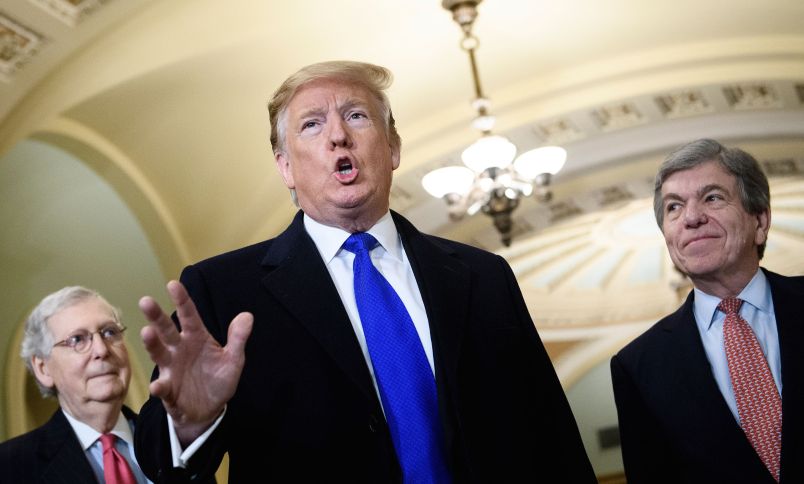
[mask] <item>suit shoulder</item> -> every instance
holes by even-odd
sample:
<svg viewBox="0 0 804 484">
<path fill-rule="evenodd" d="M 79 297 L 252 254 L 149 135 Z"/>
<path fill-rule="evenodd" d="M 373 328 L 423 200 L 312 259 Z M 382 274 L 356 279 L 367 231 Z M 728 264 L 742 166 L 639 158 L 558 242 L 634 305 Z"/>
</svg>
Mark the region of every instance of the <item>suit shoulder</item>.
<svg viewBox="0 0 804 484">
<path fill-rule="evenodd" d="M 486 250 L 464 243 L 421 232 L 409 221 L 398 213 L 392 211 L 392 215 L 399 231 L 402 236 L 410 240 L 421 238 L 445 252 L 458 255 L 459 257 L 495 260 L 503 259 L 502 257 Z"/>
<path fill-rule="evenodd" d="M 213 266 L 220 264 L 230 264 L 236 261 L 249 261 L 256 260 L 259 262 L 264 256 L 266 252 L 271 246 L 275 239 L 269 239 L 251 245 L 235 249 L 215 255 L 197 262 L 193 265 L 202 267 Z"/>
<path fill-rule="evenodd" d="M 792 286 L 797 288 L 800 290 L 804 290 L 804 276 L 799 275 L 793 276 L 787 276 L 775 273 L 766 269 L 764 271 L 766 276 L 771 283 L 778 283 Z"/>
<path fill-rule="evenodd" d="M 290 225 L 276 237 L 216 255 L 200 261 L 190 266 L 205 271 L 223 270 L 228 272 L 237 271 L 249 272 L 265 264 L 272 265 L 278 264 L 286 257 L 296 252 L 297 247 L 306 243 L 314 248 L 312 241 L 304 230 L 301 215 L 301 211 Z"/>
<path fill-rule="evenodd" d="M 686 304 L 675 311 L 661 319 L 621 349 L 615 356 L 619 360 L 624 363 L 638 360 L 655 355 L 661 354 L 665 348 L 667 340 L 667 334 L 669 329 L 683 323 L 687 309 Z"/>
<path fill-rule="evenodd" d="M 271 239 L 219 254 L 189 265 L 182 270 L 181 281 L 186 284 L 187 277 L 193 278 L 203 274 L 202 278 L 211 278 L 217 280 L 228 280 L 232 278 L 248 277 L 252 274 L 259 272 L 266 254 L 275 239 Z"/>
<path fill-rule="evenodd" d="M 35 451 L 39 442 L 46 437 L 44 427 L 41 426 L 28 432 L 12 438 L 4 442 L 0 443 L 0 463 L 4 463 L 0 467 L 10 463 L 15 463 L 19 464 L 24 457 Z"/>
<path fill-rule="evenodd" d="M 505 260 L 502 256 L 481 248 L 464 243 L 428 234 L 422 234 L 423 237 L 435 245 L 441 247 L 443 250 L 457 254 L 460 258 L 493 261 Z"/>
</svg>

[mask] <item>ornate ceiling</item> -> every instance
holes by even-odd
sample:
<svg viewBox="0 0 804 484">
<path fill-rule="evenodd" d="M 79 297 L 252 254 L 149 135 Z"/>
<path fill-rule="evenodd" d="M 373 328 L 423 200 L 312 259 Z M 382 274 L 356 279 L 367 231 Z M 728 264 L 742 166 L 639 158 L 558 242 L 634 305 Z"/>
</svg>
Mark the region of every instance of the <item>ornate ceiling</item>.
<svg viewBox="0 0 804 484">
<path fill-rule="evenodd" d="M 7 177 L 1 203 L 17 211 L 0 221 L 11 229 L 0 239 L 5 293 L 4 321 L 18 322 L 49 286 L 69 279 L 98 281 L 99 289 L 123 295 L 125 287 L 152 287 L 151 278 L 133 270 L 105 271 L 80 258 L 67 273 L 41 261 L 78 260 L 76 254 L 127 255 L 102 237 L 81 238 L 88 223 L 101 233 L 104 227 L 134 226 L 146 246 L 140 251 L 164 280 L 175 276 L 186 263 L 277 234 L 295 211 L 274 167 L 268 140 L 267 100 L 283 78 L 303 65 L 322 60 L 347 58 L 379 63 L 393 70 L 396 79 L 389 93 L 403 141 L 402 165 L 395 174 L 391 205 L 424 230 L 500 252 L 511 264 L 564 384 L 569 387 L 663 314 L 677 307 L 680 278 L 672 269 L 650 211 L 651 180 L 662 157 L 677 145 L 706 135 L 755 153 L 772 177 L 773 223 L 765 265 L 784 274 L 801 273 L 804 231 L 804 2 L 781 0 L 700 1 L 484 0 L 475 27 L 481 80 L 498 121 L 496 131 L 509 137 L 521 151 L 547 143 L 560 143 L 568 149 L 567 165 L 555 178 L 549 205 L 526 199 L 515 214 L 514 244 L 504 251 L 489 220 L 480 214 L 450 223 L 443 202 L 428 197 L 418 183 L 422 175 L 434 167 L 458 163 L 461 149 L 473 141 L 470 77 L 458 30 L 438 0 L 401 1 L 389 0 L 263 0 L 5 0 L 0 7 L 0 171 Z M 49 180 L 40 150 L 22 142 L 54 149 L 64 169 L 69 158 L 89 169 L 128 212 L 133 224 L 110 224 L 107 200 L 84 205 L 46 241 L 30 242 L 43 231 L 40 209 L 64 205 L 66 174 Z M 16 323 L 0 328 L 6 342 Z M 137 293 L 127 302 L 135 315 Z"/>
</svg>

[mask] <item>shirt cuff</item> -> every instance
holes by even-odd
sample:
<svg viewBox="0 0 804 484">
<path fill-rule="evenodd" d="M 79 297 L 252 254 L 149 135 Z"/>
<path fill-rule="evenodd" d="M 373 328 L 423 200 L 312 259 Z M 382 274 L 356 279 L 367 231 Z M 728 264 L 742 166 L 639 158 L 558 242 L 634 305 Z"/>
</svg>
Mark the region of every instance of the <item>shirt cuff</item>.
<svg viewBox="0 0 804 484">
<path fill-rule="evenodd" d="M 175 467 L 186 468 L 188 462 L 195 453 L 206 441 L 210 435 L 219 425 L 226 412 L 226 406 L 221 414 L 205 432 L 197 438 L 183 451 L 175 430 L 173 420 L 169 413 L 167 415 L 173 466 Z"/>
</svg>

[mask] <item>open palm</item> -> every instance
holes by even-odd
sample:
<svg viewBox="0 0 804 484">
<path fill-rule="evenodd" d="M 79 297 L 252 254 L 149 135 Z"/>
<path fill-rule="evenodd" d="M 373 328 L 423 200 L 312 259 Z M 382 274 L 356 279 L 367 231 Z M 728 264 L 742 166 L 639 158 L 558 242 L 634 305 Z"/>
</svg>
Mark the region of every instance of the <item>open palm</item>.
<svg viewBox="0 0 804 484">
<path fill-rule="evenodd" d="M 151 359 L 158 367 L 158 377 L 150 383 L 149 389 L 151 394 L 161 399 L 172 419 L 180 441 L 184 444 L 190 442 L 203 433 L 220 414 L 235 392 L 245 361 L 244 347 L 253 327 L 253 316 L 249 313 L 240 313 L 230 322 L 226 346 L 221 346 L 208 332 L 184 286 L 179 281 L 170 281 L 167 286 L 168 293 L 176 309 L 181 331 L 177 329 L 173 321 L 151 297 L 143 297 L 139 304 L 148 321 L 140 334 Z"/>
</svg>

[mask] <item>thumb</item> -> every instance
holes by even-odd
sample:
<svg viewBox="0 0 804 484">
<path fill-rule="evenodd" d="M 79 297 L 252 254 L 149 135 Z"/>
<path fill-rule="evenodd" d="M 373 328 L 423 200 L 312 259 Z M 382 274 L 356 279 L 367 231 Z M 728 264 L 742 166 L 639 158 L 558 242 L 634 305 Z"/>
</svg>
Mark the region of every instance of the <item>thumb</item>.
<svg viewBox="0 0 804 484">
<path fill-rule="evenodd" d="M 241 356 L 244 354 L 244 347 L 252 331 L 254 318 L 252 314 L 247 312 L 242 312 L 233 319 L 228 329 L 228 335 L 226 349 L 233 354 Z"/>
</svg>

